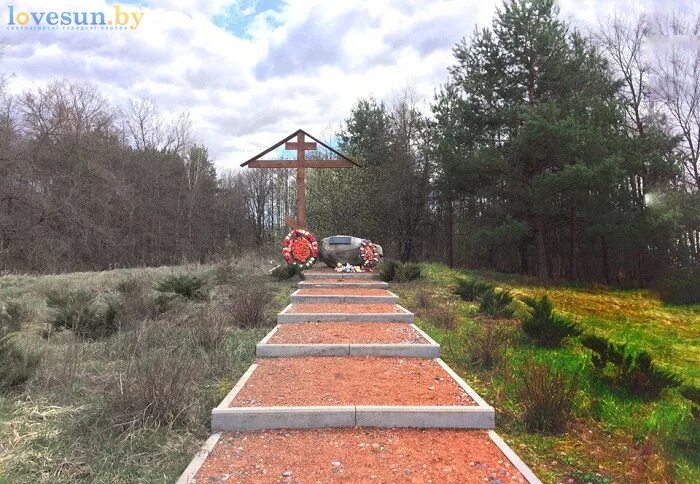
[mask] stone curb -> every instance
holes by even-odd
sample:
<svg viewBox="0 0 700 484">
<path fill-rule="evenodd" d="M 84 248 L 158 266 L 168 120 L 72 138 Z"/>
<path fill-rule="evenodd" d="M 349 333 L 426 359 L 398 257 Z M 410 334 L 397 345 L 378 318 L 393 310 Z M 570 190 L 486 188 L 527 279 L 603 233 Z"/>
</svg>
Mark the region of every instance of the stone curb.
<svg viewBox="0 0 700 484">
<path fill-rule="evenodd" d="M 290 301 L 293 303 L 362 303 L 366 304 L 381 303 L 398 304 L 399 300 L 398 296 L 392 293 L 387 296 L 375 296 L 353 295 L 303 295 L 299 294 L 300 288 L 290 296 Z"/>
<path fill-rule="evenodd" d="M 234 407 L 223 409 L 219 408 L 213 409 L 211 425 L 213 431 L 232 431 L 255 430 L 289 428 L 315 428 L 338 427 L 355 427 L 355 406 L 310 406 L 308 407 Z"/>
<path fill-rule="evenodd" d="M 390 286 L 388 283 L 381 281 L 369 281 L 358 283 L 334 282 L 325 282 L 301 281 L 297 284 L 299 288 L 353 288 L 372 289 L 370 288 L 386 289 Z"/>
<path fill-rule="evenodd" d="M 200 450 L 195 456 L 176 482 L 176 484 L 186 484 L 195 483 L 194 479 L 203 464 L 206 460 L 213 449 L 220 439 L 221 433 L 214 433 L 207 439 Z"/>
<path fill-rule="evenodd" d="M 413 323 L 415 318 L 413 314 L 401 306 L 397 305 L 403 312 L 395 313 L 290 313 L 288 312 L 292 305 L 290 303 L 277 317 L 277 323 L 320 322 L 330 322 L 337 321 L 350 322 L 354 321 L 363 322 L 396 322 Z"/>
<path fill-rule="evenodd" d="M 411 324 L 411 327 L 423 337 L 430 344 L 440 346 L 437 342 L 432 339 L 426 332 L 421 329 L 415 324 Z"/>
<path fill-rule="evenodd" d="M 435 358 L 440 356 L 440 346 L 436 344 L 257 344 L 256 349 L 256 357 L 287 357 L 310 356 L 388 356 L 412 358 Z"/>
<path fill-rule="evenodd" d="M 489 407 L 493 412 L 493 408 L 474 390 L 441 359 L 436 357 L 435 360 L 453 379 L 475 402 L 480 407 Z"/>
<path fill-rule="evenodd" d="M 399 427 L 428 428 L 492 429 L 495 425 L 494 409 L 478 406 L 356 406 L 356 427 L 382 427 L 386 428 Z"/>
<path fill-rule="evenodd" d="M 490 407 L 468 406 L 301 406 L 288 407 L 279 406 L 275 407 L 239 407 L 217 408 L 212 411 L 211 427 L 213 432 L 276 429 L 286 428 L 291 429 L 307 428 L 348 427 L 366 427 L 393 428 L 397 427 L 428 428 L 492 429 L 494 425 L 494 409 Z"/>
<path fill-rule="evenodd" d="M 349 344 L 258 344 L 256 347 L 256 356 L 261 358 L 278 357 L 318 356 L 349 356 Z"/>
<path fill-rule="evenodd" d="M 342 279 L 375 279 L 375 273 L 367 272 L 351 273 L 353 272 L 317 272 L 307 271 L 303 273 L 306 280 L 317 279 L 335 278 Z"/>
<path fill-rule="evenodd" d="M 513 465 L 523 476 L 530 484 L 542 484 L 541 480 L 533 472 L 517 455 L 494 430 L 489 430 L 488 435 L 494 443 L 503 453 Z"/>
<path fill-rule="evenodd" d="M 243 387 L 258 366 L 256 363 L 253 363 L 248 370 L 244 373 L 236 384 L 216 408 L 218 409 L 229 408 L 230 403 L 232 402 L 238 393 Z"/>
</svg>

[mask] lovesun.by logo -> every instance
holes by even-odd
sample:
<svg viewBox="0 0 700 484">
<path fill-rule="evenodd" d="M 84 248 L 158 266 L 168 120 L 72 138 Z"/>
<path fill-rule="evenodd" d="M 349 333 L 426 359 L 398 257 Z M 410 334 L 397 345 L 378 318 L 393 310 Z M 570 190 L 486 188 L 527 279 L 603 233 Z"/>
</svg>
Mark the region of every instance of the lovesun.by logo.
<svg viewBox="0 0 700 484">
<path fill-rule="evenodd" d="M 88 11 L 26 11 L 16 9 L 14 5 L 8 5 L 9 18 L 6 29 L 11 30 L 134 30 L 141 24 L 144 12 L 140 11 L 126 11 L 116 4 L 111 11 L 104 12 Z"/>
</svg>

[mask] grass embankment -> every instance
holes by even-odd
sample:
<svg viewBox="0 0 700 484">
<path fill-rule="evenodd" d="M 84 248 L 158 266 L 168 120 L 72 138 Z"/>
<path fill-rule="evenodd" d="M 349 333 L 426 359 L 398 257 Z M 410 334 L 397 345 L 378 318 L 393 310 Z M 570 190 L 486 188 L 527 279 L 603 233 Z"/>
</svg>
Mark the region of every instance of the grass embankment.
<svg viewBox="0 0 700 484">
<path fill-rule="evenodd" d="M 26 384 L 0 395 L 0 482 L 172 482 L 177 478 L 209 433 L 209 412 L 229 390 L 254 359 L 255 345 L 273 325 L 273 314 L 287 303 L 290 284 L 269 284 L 268 267 L 258 259 L 249 258 L 215 265 L 133 269 L 40 276 L 0 276 L 0 303 L 19 302 L 26 311 L 17 340 L 20 346 L 42 355 L 36 373 Z M 47 294 L 77 291 L 112 298 L 122 304 L 118 331 L 104 339 L 77 338 L 72 330 L 56 331 L 51 324 L 57 310 L 46 306 Z M 173 274 L 191 275 L 206 283 L 197 297 L 188 298 L 156 291 L 158 284 Z M 257 300 L 268 302 L 261 308 Z"/>
<path fill-rule="evenodd" d="M 692 417 L 689 402 L 681 396 L 677 388 L 666 388 L 657 396 L 635 395 L 609 379 L 591 365 L 591 353 L 574 337 L 566 338 L 561 347 L 548 349 L 536 344 L 521 331 L 519 317 L 526 308 L 516 302 L 516 317 L 509 319 L 490 318 L 479 314 L 478 303 L 465 302 L 452 293 L 458 273 L 441 265 L 429 264 L 424 267 L 424 279 L 418 283 L 394 285 L 393 290 L 402 297 L 402 302 L 417 313 L 419 325 L 443 345 L 444 356 L 497 410 L 497 429 L 543 480 L 547 482 L 649 482 L 700 482 L 700 422 Z M 696 382 L 700 374 L 700 307 L 665 306 L 649 292 L 572 287 L 542 287 L 525 279 L 499 274 L 473 273 L 518 296 L 550 295 L 557 311 L 573 319 L 582 330 L 602 335 L 650 353 L 656 361 L 688 382 Z M 572 377 L 578 372 L 580 380 L 574 403 L 573 415 L 564 434 L 546 435 L 526 430 L 517 391 L 529 380 L 524 368 L 533 361 L 543 363 Z M 491 367 L 475 364 L 470 354 L 469 340 L 490 323 L 505 328 L 506 336 L 502 340 L 504 359 Z"/>
</svg>

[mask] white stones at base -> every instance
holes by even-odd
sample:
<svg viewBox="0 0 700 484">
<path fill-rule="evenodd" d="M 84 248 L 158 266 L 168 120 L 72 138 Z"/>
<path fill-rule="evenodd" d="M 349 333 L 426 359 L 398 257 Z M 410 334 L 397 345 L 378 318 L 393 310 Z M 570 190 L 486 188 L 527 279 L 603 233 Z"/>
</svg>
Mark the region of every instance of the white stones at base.
<svg viewBox="0 0 700 484">
<path fill-rule="evenodd" d="M 398 296 L 392 293 L 390 295 L 380 296 L 354 295 L 305 295 L 299 294 L 300 290 L 296 290 L 291 296 L 289 300 L 293 303 L 350 303 L 373 304 L 398 304 L 399 300 Z"/>
<path fill-rule="evenodd" d="M 235 407 L 223 409 L 217 408 L 213 410 L 211 424 L 213 432 L 230 431 L 241 431 L 288 428 L 293 429 L 306 428 L 355 427 L 355 406 L 310 406 L 308 407 Z"/>
</svg>

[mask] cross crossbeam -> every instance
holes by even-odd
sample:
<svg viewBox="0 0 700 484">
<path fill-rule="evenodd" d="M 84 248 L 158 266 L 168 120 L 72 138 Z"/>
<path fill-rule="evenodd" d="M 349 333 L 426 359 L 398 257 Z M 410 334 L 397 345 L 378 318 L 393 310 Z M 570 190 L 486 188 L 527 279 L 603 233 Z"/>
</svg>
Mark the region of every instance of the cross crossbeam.
<svg viewBox="0 0 700 484">
<path fill-rule="evenodd" d="M 305 168 L 350 168 L 360 165 L 353 160 L 302 130 L 298 130 L 279 142 L 265 150 L 241 165 L 242 167 L 257 168 L 296 168 L 296 199 L 297 215 L 296 219 L 287 218 L 286 223 L 293 228 L 303 228 L 305 224 Z M 284 144 L 286 150 L 296 151 L 296 160 L 277 160 L 261 159 L 265 155 Z M 338 159 L 318 159 L 306 160 L 306 151 L 315 151 L 319 144 L 334 154 L 338 156 Z M 307 141 L 305 137 L 309 138 L 313 141 Z M 296 142 L 290 140 L 296 137 Z"/>
</svg>

